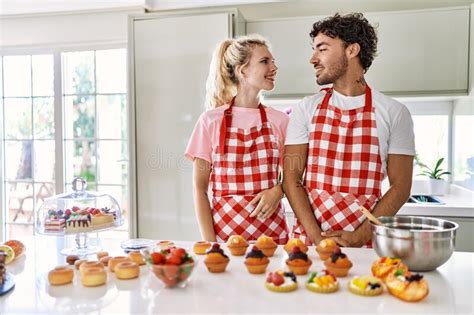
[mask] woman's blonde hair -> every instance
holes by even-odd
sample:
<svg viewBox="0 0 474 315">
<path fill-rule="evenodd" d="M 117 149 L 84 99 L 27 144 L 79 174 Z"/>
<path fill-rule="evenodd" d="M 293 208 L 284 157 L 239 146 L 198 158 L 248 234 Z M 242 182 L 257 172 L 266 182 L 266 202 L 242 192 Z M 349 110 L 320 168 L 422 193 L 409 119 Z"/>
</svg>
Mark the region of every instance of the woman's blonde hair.
<svg viewBox="0 0 474 315">
<path fill-rule="evenodd" d="M 228 39 L 223 41 L 219 44 L 214 52 L 210 67 L 210 70 L 206 85 L 206 108 L 215 108 L 225 104 L 229 103 L 236 94 L 239 81 L 235 71 L 236 67 L 240 65 L 243 68 L 249 63 L 251 55 L 252 49 L 258 46 L 264 46 L 269 49 L 269 45 L 265 38 L 257 34 L 253 34 L 232 39 Z"/>
</svg>

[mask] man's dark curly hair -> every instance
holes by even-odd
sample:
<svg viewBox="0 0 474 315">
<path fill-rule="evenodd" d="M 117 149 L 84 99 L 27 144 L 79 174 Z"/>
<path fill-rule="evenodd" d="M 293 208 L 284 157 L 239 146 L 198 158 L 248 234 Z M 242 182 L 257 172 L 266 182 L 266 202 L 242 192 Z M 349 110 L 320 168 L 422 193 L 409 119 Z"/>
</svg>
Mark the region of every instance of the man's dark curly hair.
<svg viewBox="0 0 474 315">
<path fill-rule="evenodd" d="M 360 45 L 360 50 L 359 57 L 364 71 L 367 71 L 371 65 L 377 50 L 377 36 L 374 29 L 363 15 L 362 13 L 354 13 L 341 16 L 338 12 L 333 16 L 314 23 L 312 30 L 309 35 L 313 40 L 320 32 L 332 38 L 339 37 L 344 43 L 345 47 L 356 42 Z"/>
</svg>

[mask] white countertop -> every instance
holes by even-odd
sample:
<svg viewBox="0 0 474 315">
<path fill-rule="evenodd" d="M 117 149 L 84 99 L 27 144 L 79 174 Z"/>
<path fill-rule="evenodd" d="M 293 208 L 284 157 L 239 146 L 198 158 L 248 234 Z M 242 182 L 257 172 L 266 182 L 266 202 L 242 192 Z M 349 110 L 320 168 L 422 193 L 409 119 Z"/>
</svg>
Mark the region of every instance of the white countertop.
<svg viewBox="0 0 474 315">
<path fill-rule="evenodd" d="M 298 276 L 299 289 L 289 293 L 276 293 L 268 291 L 264 286 L 265 275 L 249 275 L 243 263 L 243 257 L 230 256 L 231 260 L 224 274 L 212 274 L 207 271 L 202 256 L 198 256 L 198 262 L 188 286 L 182 289 L 165 289 L 154 275 L 149 273 L 146 266 L 142 266 L 140 278 L 132 280 L 117 280 L 114 274 L 108 273 L 108 282 L 104 287 L 86 288 L 79 283 L 77 273 L 73 284 L 56 287 L 49 286 L 46 277 L 48 271 L 57 265 L 64 264 L 65 258 L 57 253 L 63 246 L 61 238 L 38 236 L 27 244 L 27 251 L 25 255 L 7 266 L 7 271 L 15 275 L 16 286 L 14 290 L 0 298 L 0 314 L 22 313 L 24 314 L 93 312 L 97 314 L 122 313 L 253 313 L 376 313 L 473 314 L 473 253 L 455 252 L 449 261 L 435 271 L 424 273 L 430 288 L 430 295 L 420 303 L 407 303 L 397 299 L 386 292 L 376 297 L 363 297 L 352 294 L 347 289 L 347 283 L 353 275 L 370 274 L 370 265 L 377 257 L 372 249 L 347 248 L 343 250 L 354 264 L 348 277 L 339 279 L 341 287 L 339 291 L 333 294 L 317 294 L 306 290 L 303 285 L 308 276 Z M 124 255 L 117 240 L 101 240 L 103 248 L 113 255 Z M 284 267 L 285 253 L 280 246 L 266 271 Z M 315 252 L 314 247 L 310 247 L 309 255 L 313 262 L 311 271 L 324 267 Z M 190 247 L 192 242 L 176 242 L 179 246 Z"/>
</svg>

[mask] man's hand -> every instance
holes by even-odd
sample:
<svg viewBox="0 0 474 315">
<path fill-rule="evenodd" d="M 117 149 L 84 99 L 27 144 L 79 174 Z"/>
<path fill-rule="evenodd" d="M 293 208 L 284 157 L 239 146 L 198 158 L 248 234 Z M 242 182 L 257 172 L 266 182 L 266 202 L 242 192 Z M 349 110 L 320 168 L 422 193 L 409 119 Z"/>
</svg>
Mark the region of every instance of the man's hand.
<svg viewBox="0 0 474 315">
<path fill-rule="evenodd" d="M 339 245 L 345 247 L 361 247 L 367 244 L 367 243 L 371 238 L 371 233 L 369 228 L 368 232 L 366 226 L 364 226 L 365 223 L 353 232 L 341 230 L 339 231 L 330 231 L 322 232 L 321 235 L 326 238 L 332 238 Z"/>
</svg>

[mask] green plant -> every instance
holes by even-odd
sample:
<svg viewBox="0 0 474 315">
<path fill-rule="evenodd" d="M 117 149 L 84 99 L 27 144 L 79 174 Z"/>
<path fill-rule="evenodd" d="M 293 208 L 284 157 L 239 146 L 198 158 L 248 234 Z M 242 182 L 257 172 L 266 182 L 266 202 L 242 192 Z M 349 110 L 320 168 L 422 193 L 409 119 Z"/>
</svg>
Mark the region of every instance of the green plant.
<svg viewBox="0 0 474 315">
<path fill-rule="evenodd" d="M 452 173 L 441 168 L 441 164 L 443 163 L 444 159 L 445 158 L 440 158 L 436 163 L 434 168 L 429 167 L 423 163 L 418 159 L 416 160 L 416 164 L 417 164 L 421 167 L 422 171 L 418 176 L 426 176 L 432 179 L 441 179 L 442 176 L 445 175 L 451 174 Z"/>
</svg>

